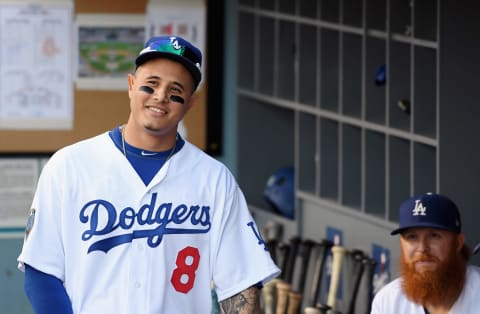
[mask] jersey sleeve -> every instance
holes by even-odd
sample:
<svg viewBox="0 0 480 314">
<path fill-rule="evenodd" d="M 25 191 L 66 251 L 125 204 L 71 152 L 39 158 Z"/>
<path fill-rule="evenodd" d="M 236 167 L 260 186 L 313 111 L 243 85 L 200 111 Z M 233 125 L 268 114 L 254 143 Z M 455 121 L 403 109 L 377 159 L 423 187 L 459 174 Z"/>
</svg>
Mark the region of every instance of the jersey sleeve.
<svg viewBox="0 0 480 314">
<path fill-rule="evenodd" d="M 277 276 L 280 271 L 273 261 L 260 234 L 257 226 L 248 209 L 246 201 L 242 192 L 236 183 L 233 183 L 230 191 L 227 191 L 219 228 L 214 251 L 213 279 L 218 297 L 218 300 L 221 301 L 238 293 L 260 282 L 264 283 Z"/>
<path fill-rule="evenodd" d="M 398 288 L 398 282 L 393 282 L 386 285 L 377 292 L 374 297 L 372 303 L 371 310 L 371 314 L 387 314 L 391 309 L 391 303 L 396 302 L 398 293 L 397 294 Z"/>
<path fill-rule="evenodd" d="M 20 270 L 24 271 L 24 264 L 27 264 L 40 271 L 54 276 L 64 281 L 64 255 L 62 243 L 61 221 L 62 213 L 61 207 L 64 202 L 65 193 L 62 191 L 63 183 L 61 165 L 57 157 L 54 154 L 44 167 L 40 176 L 32 203 L 28 220 L 25 237 L 22 249 L 18 259 Z"/>
<path fill-rule="evenodd" d="M 371 314 L 382 314 L 381 307 L 380 305 L 382 301 L 380 295 L 376 294 L 372 302 L 371 310 Z"/>
</svg>

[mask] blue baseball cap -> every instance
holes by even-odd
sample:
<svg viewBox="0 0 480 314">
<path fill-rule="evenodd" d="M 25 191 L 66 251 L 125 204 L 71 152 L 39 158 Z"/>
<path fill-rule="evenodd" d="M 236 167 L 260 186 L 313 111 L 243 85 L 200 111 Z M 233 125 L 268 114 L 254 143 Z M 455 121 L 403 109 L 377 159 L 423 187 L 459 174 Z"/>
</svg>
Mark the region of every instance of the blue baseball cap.
<svg viewBox="0 0 480 314">
<path fill-rule="evenodd" d="M 461 220 L 459 211 L 455 203 L 447 197 L 443 195 L 431 193 L 424 194 L 412 197 L 402 203 L 399 210 L 400 214 L 400 220 L 399 227 L 391 232 L 391 235 L 395 235 L 409 228 L 422 227 L 436 228 L 451 231 L 457 233 L 461 233 Z"/>
<path fill-rule="evenodd" d="M 196 89 L 201 80 L 201 74 L 202 54 L 199 49 L 183 38 L 176 36 L 159 36 L 150 38 L 145 44 L 143 49 L 136 58 L 135 63 L 137 68 L 141 65 L 150 60 L 158 58 L 168 58 L 182 64 L 191 74 L 194 80 L 194 89 Z"/>
</svg>

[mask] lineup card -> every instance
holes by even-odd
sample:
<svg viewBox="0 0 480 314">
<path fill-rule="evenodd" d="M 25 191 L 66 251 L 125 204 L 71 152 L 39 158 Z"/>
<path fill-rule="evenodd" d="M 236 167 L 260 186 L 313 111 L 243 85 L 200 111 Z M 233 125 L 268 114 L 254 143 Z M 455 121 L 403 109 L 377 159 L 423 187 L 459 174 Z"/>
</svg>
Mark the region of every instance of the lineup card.
<svg viewBox="0 0 480 314">
<path fill-rule="evenodd" d="M 53 3 L 0 3 L 0 57 L 0 129 L 71 129 L 73 124 L 72 38 L 73 22 L 73 5 L 71 1 L 61 1 Z"/>
</svg>

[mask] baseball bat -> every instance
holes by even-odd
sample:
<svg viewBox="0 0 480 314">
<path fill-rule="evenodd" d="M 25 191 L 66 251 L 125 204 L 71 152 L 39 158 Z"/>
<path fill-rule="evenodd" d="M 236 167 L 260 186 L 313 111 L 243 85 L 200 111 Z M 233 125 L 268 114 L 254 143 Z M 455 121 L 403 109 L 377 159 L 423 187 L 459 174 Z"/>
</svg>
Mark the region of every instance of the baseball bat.
<svg viewBox="0 0 480 314">
<path fill-rule="evenodd" d="M 282 272 L 281 272 L 280 276 L 267 283 L 267 289 L 263 289 L 262 294 L 264 302 L 264 311 L 270 313 L 276 313 L 276 309 L 278 302 L 277 283 L 284 282 L 285 272 L 285 265 L 289 255 L 290 248 L 287 243 L 280 242 L 277 246 L 278 253 L 277 258 L 279 262 L 277 262 Z"/>
<path fill-rule="evenodd" d="M 351 294 L 348 306 L 347 314 L 354 314 L 355 306 L 356 301 L 361 281 L 363 276 L 366 256 L 361 250 L 355 250 L 350 253 L 352 257 L 354 266 L 353 269 L 355 270 L 354 277 L 354 284 L 352 294 Z"/>
<path fill-rule="evenodd" d="M 306 307 L 304 310 L 304 314 L 322 314 L 321 310 L 315 307 Z"/>
<path fill-rule="evenodd" d="M 276 286 L 279 281 L 279 279 L 274 279 L 266 283 L 262 289 L 262 295 L 264 302 L 264 314 L 275 314 L 276 304 Z"/>
<path fill-rule="evenodd" d="M 267 247 L 269 251 L 274 262 L 278 265 L 279 260 L 278 259 L 277 249 L 279 249 L 283 229 L 282 225 L 276 222 L 270 221 L 265 224 L 264 230 L 266 241 Z M 263 306 L 263 310 L 265 314 L 275 314 L 276 300 L 276 285 L 279 279 L 273 279 L 265 284 L 262 290 Z"/>
<path fill-rule="evenodd" d="M 289 258 L 290 254 L 290 245 L 287 243 L 279 243 L 278 248 L 282 256 L 278 256 L 280 263 L 281 275 L 280 273 L 279 279 L 280 279 L 284 280 L 286 275 L 286 272 L 285 272 Z"/>
<path fill-rule="evenodd" d="M 262 289 L 263 306 L 263 310 L 265 314 L 275 314 L 276 310 L 277 300 L 277 290 L 276 285 L 283 280 L 279 278 L 276 278 L 266 283 Z M 280 244 L 276 245 L 283 253 L 288 255 L 288 250 L 289 250 L 288 246 Z M 272 243 L 273 240 L 269 242 Z M 278 255 L 277 256 L 278 259 Z M 277 263 L 278 266 L 278 262 Z"/>
<path fill-rule="evenodd" d="M 288 284 L 290 283 L 283 281 L 279 281 L 281 282 L 277 282 L 276 287 L 277 295 L 276 314 L 285 314 L 287 310 L 288 302 L 288 293 L 291 289 L 291 284 Z"/>
<path fill-rule="evenodd" d="M 364 269 L 368 292 L 367 294 L 367 298 L 366 302 L 367 306 L 365 313 L 368 314 L 371 312 L 371 304 L 373 300 L 373 281 L 375 270 L 377 265 L 377 261 L 374 258 L 368 257 L 365 260 L 365 271 Z"/>
<path fill-rule="evenodd" d="M 278 282 L 276 286 L 277 295 L 276 302 L 277 300 L 276 310 L 276 314 L 285 314 L 287 310 L 288 306 L 288 292 L 291 291 L 291 285 L 293 272 L 294 268 L 299 245 L 300 241 L 300 237 L 295 236 L 289 239 L 289 250 L 288 255 L 284 259 L 284 273 L 282 277 L 283 281 Z"/>
<path fill-rule="evenodd" d="M 291 284 L 294 269 L 297 255 L 299 247 L 301 241 L 300 237 L 294 236 L 289 241 L 289 248 L 290 248 L 288 257 L 285 264 L 285 273 L 284 280 L 289 283 Z"/>
<path fill-rule="evenodd" d="M 280 241 L 277 245 L 277 249 L 278 253 L 277 258 L 278 262 L 277 263 L 282 271 L 279 277 L 274 279 L 266 284 L 266 286 L 262 289 L 262 293 L 264 301 L 264 310 L 265 314 L 275 314 L 278 303 L 278 291 L 277 286 L 280 282 L 284 282 L 286 262 L 288 259 L 290 250 L 290 246 L 286 243 Z"/>
<path fill-rule="evenodd" d="M 271 220 L 266 222 L 263 229 L 264 231 L 265 238 L 268 240 L 273 239 L 280 240 L 283 234 L 283 225 L 280 223 Z"/>
<path fill-rule="evenodd" d="M 318 304 L 314 306 L 305 307 L 304 310 L 304 314 L 326 314 L 330 308 L 330 307 L 325 304 Z"/>
<path fill-rule="evenodd" d="M 302 298 L 303 297 L 301 293 L 293 291 L 289 291 L 288 294 L 288 299 L 287 314 L 297 314 L 299 310 Z"/>
<path fill-rule="evenodd" d="M 312 307 L 307 307 L 304 309 L 304 313 L 307 314 L 328 314 L 326 313 L 333 314 L 340 314 L 342 313 L 333 312 L 329 312 L 330 308 L 330 307 L 325 304 L 317 304 L 316 306 Z"/>
<path fill-rule="evenodd" d="M 323 239 L 320 243 L 316 243 L 314 246 L 315 249 L 319 250 L 318 254 L 316 258 L 313 270 L 313 276 L 310 289 L 310 293 L 306 295 L 307 299 L 304 309 L 304 314 L 321 314 L 321 309 L 316 307 L 319 295 L 321 291 L 322 285 L 322 281 L 325 265 L 326 258 L 333 244 L 331 240 Z"/>
<path fill-rule="evenodd" d="M 330 283 L 327 300 L 327 304 L 331 309 L 335 310 L 338 290 L 340 280 L 341 268 L 346 251 L 344 247 L 337 245 L 332 246 L 332 267 Z"/>
<path fill-rule="evenodd" d="M 297 254 L 292 277 L 292 290 L 288 294 L 288 305 L 287 314 L 295 314 L 299 312 L 300 304 L 303 298 L 303 294 L 307 269 L 311 251 L 311 249 L 314 243 L 312 240 L 306 239 L 300 243 Z"/>
<path fill-rule="evenodd" d="M 264 227 L 264 231 L 266 242 L 267 247 L 272 258 L 274 262 L 278 265 L 277 249 L 279 242 L 280 242 L 283 231 L 283 226 L 279 223 L 271 221 L 270 221 L 266 223 Z"/>
<path fill-rule="evenodd" d="M 277 254 L 278 240 L 274 239 L 273 239 L 266 241 L 266 245 L 269 252 L 274 263 L 278 265 L 278 258 Z"/>
</svg>

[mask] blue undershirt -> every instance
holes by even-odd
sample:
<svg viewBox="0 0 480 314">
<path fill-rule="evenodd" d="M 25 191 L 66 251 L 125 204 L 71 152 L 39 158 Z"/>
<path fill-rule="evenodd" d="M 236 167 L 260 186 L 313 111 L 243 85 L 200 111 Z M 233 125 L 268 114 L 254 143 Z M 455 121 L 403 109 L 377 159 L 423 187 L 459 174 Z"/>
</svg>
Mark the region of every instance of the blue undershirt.
<svg viewBox="0 0 480 314">
<path fill-rule="evenodd" d="M 25 264 L 25 275 L 24 288 L 27 296 L 31 304 L 35 314 L 73 314 L 72 305 L 61 280 L 53 276 L 37 270 L 29 265 Z"/>
<path fill-rule="evenodd" d="M 185 142 L 178 133 L 173 153 L 171 149 L 165 151 L 157 152 L 140 149 L 130 145 L 125 141 L 125 153 L 123 149 L 122 135 L 118 126 L 116 128 L 108 133 L 119 150 L 124 154 L 136 171 L 146 186 L 147 186 L 161 168 L 168 158 L 179 151 L 184 146 Z"/>
</svg>

